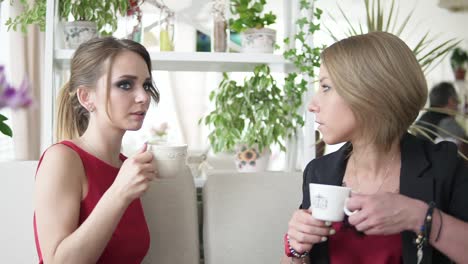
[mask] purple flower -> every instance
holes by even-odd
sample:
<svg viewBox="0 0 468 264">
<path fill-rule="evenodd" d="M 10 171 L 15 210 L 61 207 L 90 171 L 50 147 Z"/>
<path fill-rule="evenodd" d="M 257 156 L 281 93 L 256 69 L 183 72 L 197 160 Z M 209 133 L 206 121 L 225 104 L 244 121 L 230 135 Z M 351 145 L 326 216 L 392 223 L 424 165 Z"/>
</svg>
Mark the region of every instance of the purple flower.
<svg viewBox="0 0 468 264">
<path fill-rule="evenodd" d="M 30 87 L 28 78 L 24 78 L 24 79 L 18 89 L 15 89 L 11 84 L 7 83 L 4 72 L 4 66 L 0 64 L 0 109 L 4 107 L 9 107 L 13 109 L 17 109 L 27 107 L 31 105 L 33 101 L 30 92 Z"/>
</svg>

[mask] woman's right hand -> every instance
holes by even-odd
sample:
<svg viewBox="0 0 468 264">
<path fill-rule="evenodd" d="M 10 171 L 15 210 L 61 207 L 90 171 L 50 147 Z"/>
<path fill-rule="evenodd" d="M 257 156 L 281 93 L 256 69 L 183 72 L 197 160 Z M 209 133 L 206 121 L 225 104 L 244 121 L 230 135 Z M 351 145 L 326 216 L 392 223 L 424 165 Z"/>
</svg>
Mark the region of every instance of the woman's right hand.
<svg viewBox="0 0 468 264">
<path fill-rule="evenodd" d="M 290 246 L 296 251 L 300 253 L 308 252 L 312 249 L 313 245 L 322 242 L 326 241 L 328 236 L 336 232 L 330 227 L 332 223 L 314 219 L 311 215 L 312 213 L 310 209 L 308 210 L 301 209 L 295 211 L 288 225 L 288 234 L 290 241 Z"/>
<path fill-rule="evenodd" d="M 150 182 L 156 177 L 155 169 L 152 163 L 153 157 L 152 153 L 147 151 L 147 144 L 145 144 L 138 153 L 124 161 L 114 182 L 111 187 L 113 191 L 119 199 L 123 199 L 123 202 L 127 204 L 131 203 L 134 199 L 139 198 L 149 187 Z"/>
</svg>

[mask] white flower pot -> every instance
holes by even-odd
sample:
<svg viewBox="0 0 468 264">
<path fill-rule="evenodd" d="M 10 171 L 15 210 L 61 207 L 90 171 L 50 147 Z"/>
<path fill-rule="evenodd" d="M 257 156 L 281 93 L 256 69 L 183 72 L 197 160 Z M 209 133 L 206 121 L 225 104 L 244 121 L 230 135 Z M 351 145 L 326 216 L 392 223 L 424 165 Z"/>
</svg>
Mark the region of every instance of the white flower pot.
<svg viewBox="0 0 468 264">
<path fill-rule="evenodd" d="M 253 28 L 245 31 L 241 33 L 242 48 L 242 52 L 247 53 L 273 53 L 274 48 L 276 39 L 276 31 L 272 29 L 264 28 L 259 29 Z"/>
<path fill-rule="evenodd" d="M 65 48 L 70 49 L 74 49 L 78 48 L 80 44 L 85 42 L 93 38 L 98 36 L 96 24 L 94 22 L 86 21 L 74 21 L 70 22 L 64 22 L 64 30 Z"/>
<path fill-rule="evenodd" d="M 260 153 L 257 146 L 250 146 L 242 145 L 237 148 L 235 159 L 235 163 L 238 171 L 241 172 L 257 172 L 264 171 L 268 168 L 269 157 L 271 156 L 271 152 L 269 148 L 266 148 Z"/>
</svg>

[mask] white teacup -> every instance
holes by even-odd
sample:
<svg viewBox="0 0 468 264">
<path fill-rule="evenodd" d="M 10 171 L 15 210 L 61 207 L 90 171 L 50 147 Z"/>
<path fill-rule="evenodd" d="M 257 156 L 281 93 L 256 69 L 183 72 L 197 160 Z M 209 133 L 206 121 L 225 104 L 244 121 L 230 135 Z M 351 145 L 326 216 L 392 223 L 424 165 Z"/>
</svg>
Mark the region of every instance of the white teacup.
<svg viewBox="0 0 468 264">
<path fill-rule="evenodd" d="M 338 186 L 321 184 L 309 183 L 310 203 L 310 208 L 312 211 L 312 216 L 316 219 L 325 221 L 338 222 L 343 220 L 345 212 L 344 213 L 345 203 L 346 199 L 350 196 L 351 192 L 351 188 L 347 187 Z"/>
<path fill-rule="evenodd" d="M 158 172 L 158 178 L 172 178 L 179 174 L 184 169 L 186 165 L 187 153 L 187 148 L 188 148 L 186 144 L 182 145 L 156 144 L 152 144 L 148 143 L 148 149 L 153 155 L 153 164 L 156 168 Z"/>
</svg>

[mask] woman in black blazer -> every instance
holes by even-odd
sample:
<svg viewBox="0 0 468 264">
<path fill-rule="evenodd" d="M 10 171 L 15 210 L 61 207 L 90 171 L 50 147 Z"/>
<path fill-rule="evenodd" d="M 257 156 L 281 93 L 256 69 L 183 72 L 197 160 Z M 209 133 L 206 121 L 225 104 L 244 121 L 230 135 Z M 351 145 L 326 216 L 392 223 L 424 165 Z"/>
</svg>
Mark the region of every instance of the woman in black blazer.
<svg viewBox="0 0 468 264">
<path fill-rule="evenodd" d="M 455 144 L 447 142 L 436 144 L 420 140 L 406 132 L 426 102 L 427 88 L 425 77 L 414 55 L 407 45 L 396 36 L 383 32 L 374 32 L 348 38 L 334 44 L 323 51 L 320 72 L 320 87 L 311 101 L 308 108 L 315 116 L 318 128 L 327 144 L 347 143 L 336 152 L 311 161 L 304 171 L 303 200 L 299 210 L 292 215 L 285 239 L 286 255 L 281 263 L 361 263 L 435 263 L 468 263 L 468 167 L 458 155 Z M 314 212 L 310 210 L 309 183 L 349 186 L 354 191 L 346 206 L 358 212 L 346 218 L 343 223 L 328 223 L 313 218 Z"/>
</svg>

